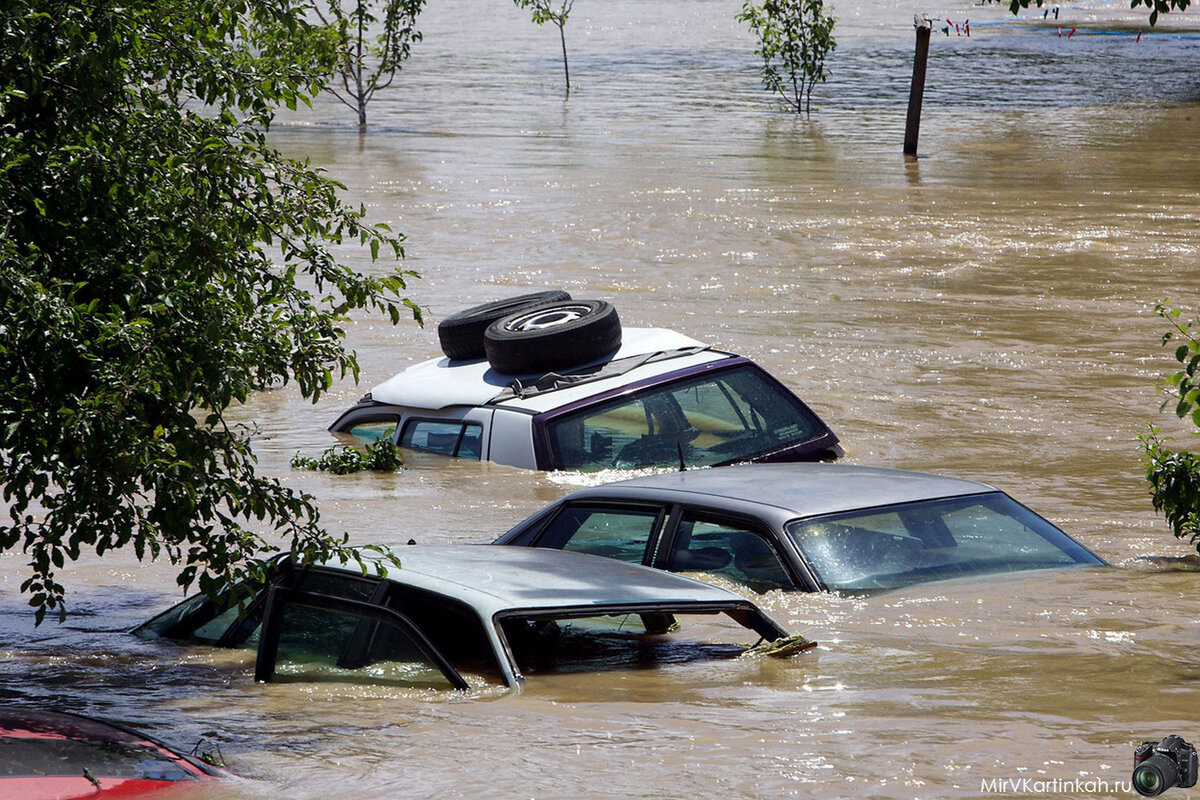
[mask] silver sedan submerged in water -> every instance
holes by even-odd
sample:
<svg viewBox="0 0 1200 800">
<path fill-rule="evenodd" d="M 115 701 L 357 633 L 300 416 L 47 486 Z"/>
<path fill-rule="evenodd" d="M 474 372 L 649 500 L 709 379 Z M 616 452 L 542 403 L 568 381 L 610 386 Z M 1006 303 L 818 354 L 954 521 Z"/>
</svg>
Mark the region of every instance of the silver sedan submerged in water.
<svg viewBox="0 0 1200 800">
<path fill-rule="evenodd" d="M 526 520 L 496 540 L 495 544 L 575 550 L 679 572 L 704 571 L 723 575 L 757 590 L 881 590 L 941 579 L 1048 568 L 1103 564 L 1102 560 L 1055 526 L 994 487 L 973 481 L 899 470 L 836 464 L 751 464 L 638 478 L 576 491 Z"/>
<path fill-rule="evenodd" d="M 405 547 L 399 553 L 403 567 L 365 576 L 355 565 L 325 564 L 304 568 L 281 560 L 266 584 L 214 599 L 204 595 L 193 596 L 139 627 L 134 633 L 208 645 L 257 648 L 256 679 L 372 683 L 422 688 L 469 688 L 465 673 L 516 688 L 527 670 L 560 668 L 578 672 L 644 663 L 656 643 L 671 649 L 670 661 L 740 655 L 746 648 L 731 642 L 691 638 L 679 622 L 722 615 L 737 623 L 729 627 L 773 643 L 786 633 L 750 601 L 724 589 L 680 576 L 579 553 L 463 545 L 435 547 Z"/>
</svg>

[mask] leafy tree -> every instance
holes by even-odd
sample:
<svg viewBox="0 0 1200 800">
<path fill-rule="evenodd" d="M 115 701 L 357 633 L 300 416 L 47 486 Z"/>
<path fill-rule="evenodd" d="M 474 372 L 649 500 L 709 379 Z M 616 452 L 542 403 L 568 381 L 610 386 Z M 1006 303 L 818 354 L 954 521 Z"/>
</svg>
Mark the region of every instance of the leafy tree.
<svg viewBox="0 0 1200 800">
<path fill-rule="evenodd" d="M 382 29 L 372 41 L 369 33 L 380 21 L 373 10 L 371 0 L 358 0 L 350 10 L 346 11 L 339 0 L 329 0 L 325 7 L 313 6 L 314 13 L 328 28 L 337 57 L 336 74 L 341 86 L 329 86 L 325 89 L 357 113 L 360 129 L 366 127 L 366 107 L 376 92 L 390 86 L 405 60 L 409 57 L 411 46 L 422 39 L 422 34 L 415 29 L 416 20 L 423 9 L 425 0 L 382 0 Z"/>
<path fill-rule="evenodd" d="M 1172 10 L 1183 12 L 1190 6 L 1190 0 L 1131 0 L 1130 8 L 1136 8 L 1141 5 L 1151 9 L 1149 17 L 1149 25 L 1154 26 L 1158 19 L 1159 15 L 1168 13 Z M 1044 0 L 1009 0 L 1010 11 L 1015 15 L 1023 8 L 1028 8 L 1034 4 L 1039 8 L 1043 7 Z"/>
<path fill-rule="evenodd" d="M 65 618 L 65 591 L 55 572 L 82 554 L 131 547 L 139 559 L 165 556 L 179 567 L 178 583 L 214 592 L 234 580 L 261 574 L 278 533 L 298 559 L 351 558 L 347 537 L 324 532 L 313 499 L 256 473 L 250 430 L 231 423 L 226 412 L 257 389 L 293 381 L 314 402 L 338 374 L 357 373 L 356 357 L 344 348 L 341 322 L 353 308 L 382 312 L 395 323 L 411 302 L 400 297 L 407 271 L 366 278 L 337 261 L 330 246 L 356 240 L 378 254 L 402 255 L 401 240 L 338 199 L 339 185 L 304 163 L 286 159 L 267 145 L 265 135 L 277 105 L 309 101 L 320 89 L 327 51 L 299 6 L 280 0 L 7 0 L 0 12 L 0 371 L 7 381 L 0 395 L 0 482 L 9 513 L 0 522 L 0 552 L 20 548 L 31 560 L 23 587 L 40 623 L 53 608 Z"/>
<path fill-rule="evenodd" d="M 1200 551 L 1200 456 L 1184 450 L 1172 450 L 1166 445 L 1170 438 L 1163 436 L 1157 426 L 1151 425 L 1148 433 L 1140 437 L 1147 480 L 1150 484 L 1154 508 L 1165 516 L 1175 536 L 1192 544 Z M 1160 390 L 1166 397 L 1161 409 L 1173 405 L 1176 416 L 1194 425 L 1193 435 L 1200 436 L 1200 321 L 1185 321 L 1179 308 L 1171 308 L 1165 300 L 1156 306 L 1156 312 L 1171 324 L 1172 329 L 1163 336 L 1162 343 L 1165 347 L 1174 340 L 1177 344 L 1173 355 L 1183 368 L 1170 376 Z"/>
<path fill-rule="evenodd" d="M 547 22 L 551 22 L 556 25 L 560 33 L 565 81 L 565 96 L 569 98 L 570 87 L 569 70 L 565 37 L 565 27 L 572 9 L 574 0 L 562 0 L 560 5 L 555 9 L 552 0 L 514 0 L 515 4 L 520 8 L 528 10 L 532 8 L 532 21 L 540 26 Z"/>
<path fill-rule="evenodd" d="M 761 72 L 764 87 L 780 96 L 796 112 L 811 113 L 811 93 L 816 84 L 827 81 L 826 59 L 837 46 L 833 33 L 836 19 L 825 12 L 824 0 L 764 0 L 760 6 L 752 0 L 746 0 L 737 19 L 748 24 L 758 37 L 760 46 L 754 53 L 764 60 Z"/>
</svg>

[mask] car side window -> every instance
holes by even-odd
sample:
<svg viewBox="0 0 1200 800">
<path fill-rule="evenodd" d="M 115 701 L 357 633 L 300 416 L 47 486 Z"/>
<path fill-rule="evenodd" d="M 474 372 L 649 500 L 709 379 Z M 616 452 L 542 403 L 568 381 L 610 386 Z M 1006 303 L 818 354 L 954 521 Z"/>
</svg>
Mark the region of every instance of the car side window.
<svg viewBox="0 0 1200 800">
<path fill-rule="evenodd" d="M 482 449 L 482 426 L 478 423 L 470 423 L 424 420 L 413 420 L 405 425 L 400 441 L 400 445 L 411 449 L 454 457 L 476 460 L 480 460 Z"/>
<path fill-rule="evenodd" d="M 430 656 L 427 649 L 418 644 L 411 629 L 397 622 L 375 619 L 344 608 L 332 609 L 302 602 L 285 602 L 279 610 L 279 632 L 270 679 L 283 680 L 384 683 L 421 688 L 455 688 L 456 684 Z"/>
<path fill-rule="evenodd" d="M 346 433 L 367 444 L 373 444 L 379 440 L 392 437 L 395 431 L 398 420 L 394 416 L 385 420 L 364 422 L 355 425 L 345 430 Z"/>
<path fill-rule="evenodd" d="M 795 585 L 775 548 L 757 532 L 747 527 L 700 519 L 684 514 L 678 526 L 667 565 L 670 571 L 700 571 L 718 574 L 744 584 L 759 592 L 774 589 L 794 589 Z"/>
<path fill-rule="evenodd" d="M 138 627 L 135 634 L 232 646 L 257 646 L 258 629 L 262 619 L 262 588 L 238 584 L 236 591 L 241 598 L 241 606 L 229 592 L 223 592 L 215 601 L 206 594 L 194 595 Z M 289 569 L 279 580 L 290 586 L 339 598 L 365 601 L 370 599 L 379 586 L 379 580 L 318 570 Z"/>
<path fill-rule="evenodd" d="M 615 457 L 627 448 L 651 435 L 655 417 L 640 398 L 605 404 L 595 412 L 571 415 L 550 425 L 549 433 L 556 466 L 563 469 L 601 469 L 613 466 Z"/>
<path fill-rule="evenodd" d="M 568 506 L 552 521 L 537 539 L 535 546 L 584 552 L 639 564 L 644 563 L 650 540 L 657 529 L 662 515 L 660 511 L 648 509 L 611 509 Z"/>
</svg>

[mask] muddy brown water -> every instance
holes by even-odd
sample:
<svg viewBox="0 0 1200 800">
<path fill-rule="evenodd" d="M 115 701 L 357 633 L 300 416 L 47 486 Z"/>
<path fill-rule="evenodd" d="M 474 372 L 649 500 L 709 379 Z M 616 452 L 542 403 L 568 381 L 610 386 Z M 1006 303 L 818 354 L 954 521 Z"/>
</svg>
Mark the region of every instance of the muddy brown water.
<svg viewBox="0 0 1200 800">
<path fill-rule="evenodd" d="M 1005 9 L 952 4 L 928 9 L 888 0 L 838 4 L 840 46 L 809 121 L 775 111 L 758 87 L 750 37 L 732 20 L 737 4 L 708 0 L 579 2 L 567 28 L 575 90 L 564 104 L 556 37 L 504 4 L 441 0 L 423 15 L 423 40 L 394 88 L 370 105 L 371 131 L 360 140 L 348 112 L 329 99 L 283 120 L 273 134 L 279 148 L 329 169 L 374 218 L 407 233 L 413 298 L 428 308 L 429 328 L 359 319 L 349 327 L 366 385 L 340 384 L 315 407 L 286 389 L 258 395 L 237 415 L 262 426 L 261 467 L 320 498 L 327 523 L 363 542 L 483 542 L 593 476 L 543 475 L 415 456 L 399 475 L 323 476 L 289 470 L 288 458 L 332 444 L 324 426 L 372 384 L 436 352 L 436 320 L 468 304 L 544 286 L 615 301 L 626 325 L 666 326 L 753 357 L 795 389 L 840 433 L 851 461 L 959 474 L 998 485 L 1083 540 L 1115 567 L 932 585 L 865 598 L 772 594 L 756 597 L 781 623 L 821 641 L 821 649 L 791 660 L 688 663 L 654 669 L 530 677 L 523 694 L 428 695 L 346 687 L 253 684 L 247 656 L 140 641 L 122 631 L 178 598 L 169 566 L 106 558 L 71 568 L 72 620 L 35 629 L 19 595 L 21 559 L 0 559 L 0 697 L 100 714 L 142 727 L 183 747 L 206 734 L 246 779 L 208 797 L 954 797 L 1032 791 L 1070 796 L 1121 796 L 1134 743 L 1172 733 L 1200 739 L 1200 573 L 1155 570 L 1137 557 L 1187 553 L 1152 515 L 1140 477 L 1135 437 L 1158 407 L 1152 384 L 1169 368 L 1150 306 L 1164 296 L 1200 307 L 1200 172 L 1197 40 L 1174 14 L 1164 36 L 1116 36 L 978 24 L 1007 18 Z M 900 158 L 915 12 L 973 20 L 972 38 L 934 33 L 919 161 Z M 1116 3 L 1061 12 L 1078 31 L 1136 31 L 1142 19 Z"/>
</svg>

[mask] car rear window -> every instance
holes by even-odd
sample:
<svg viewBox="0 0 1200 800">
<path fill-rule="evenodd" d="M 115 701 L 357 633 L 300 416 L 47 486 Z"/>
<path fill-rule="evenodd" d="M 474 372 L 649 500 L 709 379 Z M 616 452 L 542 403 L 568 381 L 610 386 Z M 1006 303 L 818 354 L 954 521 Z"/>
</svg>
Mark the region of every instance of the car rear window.
<svg viewBox="0 0 1200 800">
<path fill-rule="evenodd" d="M 555 468 L 587 470 L 657 466 L 707 466 L 745 460 L 819 437 L 827 431 L 824 424 L 796 398 L 751 363 L 674 381 L 558 416 L 546 424 Z"/>
</svg>

